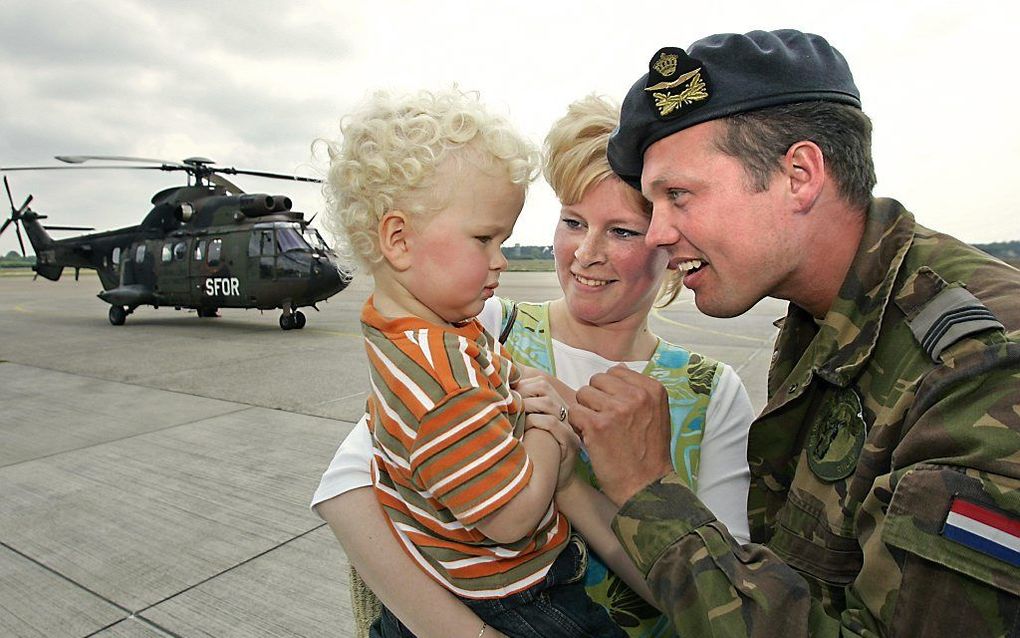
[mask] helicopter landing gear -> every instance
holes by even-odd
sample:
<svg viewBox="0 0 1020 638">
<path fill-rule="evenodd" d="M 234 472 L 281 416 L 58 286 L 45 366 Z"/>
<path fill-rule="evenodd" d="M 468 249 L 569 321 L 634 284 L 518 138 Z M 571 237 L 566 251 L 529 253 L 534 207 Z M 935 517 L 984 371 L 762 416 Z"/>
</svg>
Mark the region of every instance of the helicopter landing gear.
<svg viewBox="0 0 1020 638">
<path fill-rule="evenodd" d="M 111 305 L 108 316 L 111 324 L 115 326 L 119 326 L 124 325 L 128 311 L 123 306 L 115 305 Z"/>
<path fill-rule="evenodd" d="M 202 318 L 211 318 L 218 317 L 218 309 L 214 307 L 207 308 L 199 307 L 197 311 L 198 316 Z"/>
<path fill-rule="evenodd" d="M 298 329 L 302 329 L 306 324 L 306 316 L 300 311 L 294 311 L 290 313 L 285 312 L 280 317 L 279 321 L 281 329 L 285 330 Z"/>
</svg>

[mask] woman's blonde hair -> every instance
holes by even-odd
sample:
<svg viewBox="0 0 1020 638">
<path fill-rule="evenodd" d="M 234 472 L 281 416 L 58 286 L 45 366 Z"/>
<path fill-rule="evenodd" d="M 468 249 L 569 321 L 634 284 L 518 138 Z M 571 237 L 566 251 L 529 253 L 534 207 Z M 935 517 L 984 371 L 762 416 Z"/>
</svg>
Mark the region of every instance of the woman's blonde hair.
<svg viewBox="0 0 1020 638">
<path fill-rule="evenodd" d="M 545 140 L 545 158 L 543 173 L 561 203 L 567 206 L 577 204 L 595 186 L 607 179 L 619 179 L 612 171 L 606 155 L 609 137 L 618 125 L 620 114 L 620 107 L 618 103 L 604 96 L 590 95 L 571 104 L 568 108 L 567 114 L 554 123 Z M 658 307 L 665 307 L 674 301 L 682 287 L 682 275 L 676 271 L 671 271 L 663 281 L 657 299 Z M 629 196 L 636 209 L 651 215 L 650 203 L 637 190 L 628 187 Z"/>
<path fill-rule="evenodd" d="M 325 141 L 329 160 L 329 169 L 323 188 L 326 204 L 325 227 L 347 243 L 354 257 L 369 267 L 381 260 L 377 230 L 379 221 L 387 212 L 398 208 L 412 215 L 422 216 L 443 206 L 439 199 L 446 191 L 436 187 L 456 188 L 455 184 L 437 184 L 436 173 L 439 166 L 449 159 L 468 162 L 487 171 L 503 169 L 509 181 L 524 188 L 538 176 L 539 154 L 533 145 L 513 128 L 505 118 L 490 113 L 480 102 L 477 93 L 468 93 L 453 87 L 440 91 L 397 94 L 381 91 L 372 94 L 358 109 L 341 120 L 341 142 Z"/>
</svg>

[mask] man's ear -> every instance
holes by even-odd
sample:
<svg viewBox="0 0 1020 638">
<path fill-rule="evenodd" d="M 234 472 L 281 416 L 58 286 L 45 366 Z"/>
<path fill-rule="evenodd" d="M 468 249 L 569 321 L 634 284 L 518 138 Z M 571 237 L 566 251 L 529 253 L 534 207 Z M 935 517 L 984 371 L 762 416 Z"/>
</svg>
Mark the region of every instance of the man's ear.
<svg viewBox="0 0 1020 638">
<path fill-rule="evenodd" d="M 403 271 L 410 267 L 411 234 L 412 234 L 409 216 L 405 212 L 398 210 L 392 210 L 385 213 L 378 223 L 378 234 L 381 253 L 385 260 L 397 271 Z"/>
<path fill-rule="evenodd" d="M 789 183 L 790 194 L 800 211 L 805 211 L 810 209 L 821 194 L 825 179 L 825 162 L 823 153 L 819 146 L 813 142 L 807 141 L 800 141 L 790 147 L 783 159 L 783 164 Z"/>
</svg>

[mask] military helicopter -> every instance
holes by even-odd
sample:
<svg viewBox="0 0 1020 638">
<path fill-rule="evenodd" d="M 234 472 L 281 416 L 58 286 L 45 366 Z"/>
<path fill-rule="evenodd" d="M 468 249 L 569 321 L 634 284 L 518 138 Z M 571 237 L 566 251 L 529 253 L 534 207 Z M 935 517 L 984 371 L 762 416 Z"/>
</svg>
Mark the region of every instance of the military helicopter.
<svg viewBox="0 0 1020 638">
<path fill-rule="evenodd" d="M 196 309 L 199 317 L 216 317 L 220 308 L 282 309 L 279 324 L 283 330 L 304 328 L 307 317 L 298 309 L 320 302 L 343 290 L 352 280 L 352 270 L 345 266 L 301 212 L 291 211 L 292 201 L 284 195 L 248 194 L 222 176 L 238 174 L 306 182 L 321 182 L 314 178 L 214 166 L 213 160 L 195 156 L 180 162 L 121 156 L 56 156 L 58 160 L 75 166 L 0 167 L 0 171 L 75 169 L 123 169 L 174 171 L 187 173 L 187 184 L 161 190 L 151 198 L 152 208 L 139 225 L 63 239 L 52 239 L 47 230 L 93 230 L 89 228 L 43 225 L 40 221 L 48 217 L 31 210 L 32 194 L 16 208 L 6 175 L 3 179 L 12 213 L 0 229 L 0 235 L 13 223 L 23 255 L 22 225 L 36 254 L 35 273 L 56 282 L 66 267 L 74 267 L 76 280 L 82 268 L 96 269 L 103 289 L 97 296 L 110 305 L 109 322 L 118 327 L 141 305 Z M 79 166 L 92 160 L 121 162 L 116 165 Z"/>
</svg>

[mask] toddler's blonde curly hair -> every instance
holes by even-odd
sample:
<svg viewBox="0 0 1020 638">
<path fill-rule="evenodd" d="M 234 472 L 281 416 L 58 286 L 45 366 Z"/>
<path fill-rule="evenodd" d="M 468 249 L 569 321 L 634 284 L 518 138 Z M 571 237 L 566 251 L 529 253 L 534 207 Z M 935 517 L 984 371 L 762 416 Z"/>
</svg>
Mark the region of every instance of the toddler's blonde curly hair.
<svg viewBox="0 0 1020 638">
<path fill-rule="evenodd" d="M 384 91 L 375 92 L 358 109 L 341 120 L 341 142 L 325 141 L 330 163 L 323 190 L 326 202 L 325 227 L 346 242 L 354 257 L 370 269 L 382 259 L 377 234 L 378 223 L 386 212 L 397 209 L 422 218 L 443 206 L 442 196 L 457 184 L 438 184 L 436 178 L 437 168 L 447 160 L 468 162 L 489 172 L 503 170 L 509 181 L 524 188 L 538 176 L 541 158 L 536 148 L 513 128 L 505 118 L 490 113 L 480 102 L 478 95 L 452 88 L 434 92 L 422 91 L 411 94 L 394 94 Z"/>
</svg>

